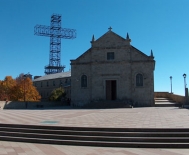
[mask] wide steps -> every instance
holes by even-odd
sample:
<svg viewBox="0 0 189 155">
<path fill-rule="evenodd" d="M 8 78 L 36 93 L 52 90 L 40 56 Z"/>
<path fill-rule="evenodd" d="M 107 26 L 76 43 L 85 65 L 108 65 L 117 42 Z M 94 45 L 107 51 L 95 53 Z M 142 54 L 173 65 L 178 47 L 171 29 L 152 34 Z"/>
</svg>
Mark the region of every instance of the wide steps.
<svg viewBox="0 0 189 155">
<path fill-rule="evenodd" d="M 189 148 L 189 129 L 185 128 L 179 128 L 181 129 L 176 128 L 172 129 L 167 128 L 163 129 L 158 128 L 103 128 L 81 127 L 70 127 L 48 126 L 27 125 L 5 124 L 0 124 L 0 140 L 9 141 L 21 142 L 38 143 L 50 144 L 69 145 L 92 146 L 118 147 L 130 147 L 153 148 Z"/>
<path fill-rule="evenodd" d="M 159 102 L 174 102 L 174 101 L 168 98 L 161 98 L 159 97 L 154 99 L 156 100 L 154 101 Z"/>
<path fill-rule="evenodd" d="M 60 137 L 65 135 L 67 136 L 71 135 L 70 136 L 98 136 L 117 137 L 167 137 L 165 136 L 172 137 L 189 137 L 189 132 L 183 132 L 183 130 L 180 134 L 180 132 L 167 131 L 169 132 L 161 131 L 156 132 L 150 131 L 137 131 L 133 132 L 127 131 L 123 132 L 118 131 L 112 132 L 114 131 L 83 131 L 65 130 L 50 130 L 40 129 L 16 128 L 1 128 L 0 126 L 0 135 L 7 135 L 26 134 L 30 134 L 45 135 L 49 136 L 54 135 L 56 136 L 57 135 Z"/>
<path fill-rule="evenodd" d="M 168 98 L 163 98 L 157 97 L 159 98 L 155 98 L 155 107 L 180 107 L 181 105 L 177 103 L 176 103 L 172 100 Z"/>
<path fill-rule="evenodd" d="M 68 140 L 73 141 L 71 140 L 84 141 L 98 141 L 115 142 L 150 142 L 154 143 L 158 142 L 165 143 L 178 143 L 189 142 L 189 138 L 187 137 L 139 137 L 116 137 L 98 136 L 83 136 L 67 135 L 61 136 L 63 135 L 54 135 L 42 134 L 44 135 L 34 134 L 36 135 L 25 133 L 5 133 L 0 136 L 1 138 L 6 137 L 14 137 L 15 139 L 18 138 L 38 139 L 48 139 L 61 141 L 62 140 Z"/>
<path fill-rule="evenodd" d="M 45 139 L 27 138 L 22 138 L 22 139 L 18 137 L 1 137 L 0 135 L 1 140 L 8 141 L 24 142 L 35 143 L 49 144 L 64 145 L 68 145 L 85 146 L 90 146 L 107 147 L 125 147 L 142 148 L 187 148 L 189 147 L 189 143 L 169 143 L 163 142 L 164 143 L 153 142 L 155 143 L 149 142 L 116 142 L 98 141 L 88 141 L 70 140 L 61 140 Z"/>
</svg>

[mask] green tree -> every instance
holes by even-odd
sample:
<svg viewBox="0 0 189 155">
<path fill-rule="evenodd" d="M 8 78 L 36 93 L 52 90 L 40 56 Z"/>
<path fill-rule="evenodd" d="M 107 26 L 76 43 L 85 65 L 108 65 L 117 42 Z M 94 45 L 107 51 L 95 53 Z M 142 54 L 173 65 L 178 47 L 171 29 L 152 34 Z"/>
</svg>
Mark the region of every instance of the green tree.
<svg viewBox="0 0 189 155">
<path fill-rule="evenodd" d="M 56 88 L 58 89 L 54 89 L 51 93 L 49 99 L 51 101 L 61 101 L 61 99 L 65 97 L 66 94 L 64 89 L 62 88 Z"/>
</svg>

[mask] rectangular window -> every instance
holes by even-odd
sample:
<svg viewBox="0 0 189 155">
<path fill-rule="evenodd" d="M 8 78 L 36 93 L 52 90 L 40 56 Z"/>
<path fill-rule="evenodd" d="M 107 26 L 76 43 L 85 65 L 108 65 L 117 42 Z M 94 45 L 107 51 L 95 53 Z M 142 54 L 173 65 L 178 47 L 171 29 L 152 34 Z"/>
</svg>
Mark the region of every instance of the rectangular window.
<svg viewBox="0 0 189 155">
<path fill-rule="evenodd" d="M 87 76 L 86 75 L 82 75 L 81 78 L 81 86 L 82 88 L 86 88 L 87 86 Z"/>
<path fill-rule="evenodd" d="M 136 77 L 136 86 L 143 86 L 143 75 L 141 74 L 137 74 Z"/>
<path fill-rule="evenodd" d="M 60 83 L 59 86 L 62 87 L 63 87 L 63 84 L 61 80 L 60 79 Z"/>
<path fill-rule="evenodd" d="M 107 55 L 107 60 L 114 60 L 114 52 L 108 52 Z"/>
<path fill-rule="evenodd" d="M 66 84 L 68 81 L 68 79 L 66 79 L 65 82 Z"/>
</svg>

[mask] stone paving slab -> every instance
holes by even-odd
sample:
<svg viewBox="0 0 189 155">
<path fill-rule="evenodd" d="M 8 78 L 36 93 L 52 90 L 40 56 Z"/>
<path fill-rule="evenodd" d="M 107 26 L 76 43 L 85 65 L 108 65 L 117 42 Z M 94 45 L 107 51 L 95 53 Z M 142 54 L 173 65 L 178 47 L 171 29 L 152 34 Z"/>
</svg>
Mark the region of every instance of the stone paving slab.
<svg viewBox="0 0 189 155">
<path fill-rule="evenodd" d="M 131 108 L 121 109 L 109 109 L 91 110 L 73 109 L 43 110 L 0 110 L 0 123 L 17 124 L 26 124 L 58 126 L 75 126 L 98 127 L 111 127 L 134 128 L 189 128 L 189 109 L 180 109 L 176 107 L 152 107 L 148 108 L 137 108 L 129 109 Z M 4 141 L 0 141 L 0 155 L 160 155 L 158 154 L 166 155 L 189 155 L 189 149 L 163 149 L 129 148 L 122 148 L 100 147 L 71 146 L 61 145 L 38 144 L 32 143 L 8 142 Z"/>
<path fill-rule="evenodd" d="M 159 149 L 133 148 L 119 148 L 99 147 L 90 147 L 78 146 L 58 145 L 38 144 L 32 143 L 28 143 L 10 142 L 0 141 L 0 155 L 188 155 L 189 153 L 189 149 Z"/>
<path fill-rule="evenodd" d="M 177 107 L 149 107 L 147 108 L 136 108 L 114 109 L 87 110 L 79 109 L 67 109 L 49 110 L 51 109 L 45 110 L 0 110 L 0 123 L 15 124 L 27 124 L 39 125 L 62 126 L 72 126 L 76 127 L 80 126 L 85 127 L 103 127 L 134 128 L 189 128 L 189 109 L 181 109 Z"/>
</svg>

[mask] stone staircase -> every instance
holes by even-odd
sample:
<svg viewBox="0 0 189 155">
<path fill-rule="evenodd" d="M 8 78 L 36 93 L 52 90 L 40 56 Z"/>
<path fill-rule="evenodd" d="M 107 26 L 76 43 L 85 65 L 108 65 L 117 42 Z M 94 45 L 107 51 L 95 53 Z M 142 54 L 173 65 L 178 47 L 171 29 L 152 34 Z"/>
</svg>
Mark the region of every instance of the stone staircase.
<svg viewBox="0 0 189 155">
<path fill-rule="evenodd" d="M 180 104 L 176 103 L 172 100 L 168 98 L 158 97 L 159 98 L 155 98 L 155 107 L 177 107 L 182 106 Z"/>
<path fill-rule="evenodd" d="M 189 148 L 189 128 L 170 128 L 172 129 L 166 128 L 103 128 L 81 127 L 71 127 L 49 126 L 26 125 L 6 124 L 0 124 L 0 140 L 4 141 L 25 142 L 32 143 L 55 144 L 64 145 L 90 146 L 107 147 L 115 147 L 150 148 Z"/>
</svg>

